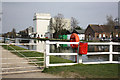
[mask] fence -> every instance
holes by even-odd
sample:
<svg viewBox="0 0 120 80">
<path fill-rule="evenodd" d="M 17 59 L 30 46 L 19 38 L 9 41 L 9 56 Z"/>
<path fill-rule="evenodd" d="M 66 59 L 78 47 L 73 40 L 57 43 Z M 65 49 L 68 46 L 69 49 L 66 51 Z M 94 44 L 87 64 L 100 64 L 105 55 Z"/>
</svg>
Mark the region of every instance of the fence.
<svg viewBox="0 0 120 80">
<path fill-rule="evenodd" d="M 34 50 L 15 50 L 13 47 L 12 50 L 9 52 L 16 52 L 22 56 L 27 60 L 29 61 L 27 62 L 19 62 L 21 63 L 32 63 L 36 65 L 36 66 L 20 67 L 14 67 L 10 68 L 8 67 L 2 68 L 2 70 L 13 69 L 21 68 L 36 67 L 42 67 L 47 66 L 45 67 L 54 66 L 61 66 L 70 65 L 74 65 L 80 63 L 80 62 L 84 64 L 93 64 L 108 63 L 120 63 L 119 61 L 113 61 L 113 56 L 114 54 L 118 54 L 119 56 L 120 52 L 113 52 L 113 45 L 120 45 L 120 43 L 114 42 L 88 42 L 88 45 L 109 45 L 109 52 L 88 52 L 87 55 L 92 55 L 90 56 L 95 55 L 101 55 L 105 54 L 109 55 L 109 61 L 105 61 L 93 62 L 82 62 L 82 57 L 80 57 L 78 53 L 50 53 L 50 44 L 56 44 L 58 46 L 60 44 L 77 44 L 80 42 L 54 42 L 46 41 L 46 55 L 45 53 L 43 57 L 28 57 L 21 54 L 21 52 L 30 51 L 36 51 Z M 75 63 L 64 63 L 50 64 L 50 57 L 51 55 L 55 56 L 56 55 L 68 55 L 77 56 L 77 62 Z M 8 44 L 0 43 L 0 45 L 8 45 L 6 46 L 13 45 L 38 45 L 40 44 L 32 43 L 24 43 L 26 44 L 22 43 L 14 43 Z M 30 71 L 26 71 L 10 72 L 6 72 L 9 73 L 20 73 L 25 72 L 38 71 L 42 71 L 40 70 L 28 70 Z M 39 58 L 44 58 L 44 61 L 35 62 L 31 60 L 33 59 L 37 59 Z M 17 60 L 19 58 L 2 58 L 2 60 L 9 59 L 13 59 Z M 43 63 L 46 64 L 42 66 L 38 66 L 37 63 Z M 12 63 L 3 63 L 1 64 L 5 64 L 7 65 Z M 17 62 L 18 65 L 20 63 L 18 62 Z M 13 62 L 12 64 L 14 64 Z"/>
<path fill-rule="evenodd" d="M 0 43 L 0 45 L 6 45 L 6 47 L 7 45 L 7 50 L 11 52 L 16 52 L 18 56 L 19 55 L 22 57 L 16 57 L 18 58 L 14 57 L 8 56 L 7 57 L 8 53 L 2 53 L 3 56 L 5 56 L 5 57 L 1 57 L 2 63 L 2 71 L 4 71 L 0 74 L 4 74 L 19 73 L 30 72 L 39 71 L 43 71 L 44 67 L 45 67 L 44 63 L 45 61 L 44 57 L 45 57 L 43 53 L 43 56 L 39 57 L 40 56 L 27 56 L 21 53 L 24 52 L 37 51 L 35 50 L 17 50 L 11 46 L 9 45 L 38 45 L 40 44 L 28 43 L 12 43 L 10 44 Z M 39 59 L 44 59 L 41 61 L 37 60 Z M 29 63 L 29 65 L 26 65 L 26 63 Z M 19 65 L 16 64 L 21 64 L 21 66 Z M 11 65 L 15 65 L 16 66 L 11 66 Z M 11 50 L 8 49 L 9 48 L 11 48 Z M 4 52 L 3 49 L 2 51 Z M 38 64 L 43 64 L 41 65 Z M 16 60 L 18 61 L 15 61 Z"/>
<path fill-rule="evenodd" d="M 60 44 L 77 44 L 80 42 L 54 42 L 46 41 L 46 67 L 53 66 L 61 66 L 68 65 L 72 65 L 80 63 L 82 61 L 82 57 L 80 57 L 78 53 L 50 53 L 50 44 L 56 44 L 58 46 Z M 114 42 L 88 42 L 88 45 L 109 45 L 109 52 L 91 52 L 93 53 L 89 52 L 88 51 L 87 55 L 101 55 L 105 54 L 109 55 L 109 61 L 97 62 L 82 62 L 84 64 L 93 64 L 108 63 L 120 63 L 119 61 L 113 61 L 113 54 L 120 54 L 120 52 L 113 52 L 113 45 L 120 45 L 120 43 Z M 77 62 L 75 63 L 64 63 L 50 64 L 50 60 L 49 62 L 50 58 L 51 55 L 76 55 L 77 57 Z"/>
<path fill-rule="evenodd" d="M 82 64 L 94 64 L 107 63 L 120 63 L 119 61 L 113 61 L 113 55 L 116 54 L 120 54 L 120 52 L 113 52 L 113 45 L 120 45 L 120 43 L 114 42 L 101 42 L 103 43 L 99 42 L 94 43 L 96 42 L 89 42 L 88 45 L 109 45 L 109 52 L 88 52 L 87 55 L 105 55 L 105 54 L 109 55 L 109 61 L 105 61 L 93 62 L 85 62 Z"/>
</svg>

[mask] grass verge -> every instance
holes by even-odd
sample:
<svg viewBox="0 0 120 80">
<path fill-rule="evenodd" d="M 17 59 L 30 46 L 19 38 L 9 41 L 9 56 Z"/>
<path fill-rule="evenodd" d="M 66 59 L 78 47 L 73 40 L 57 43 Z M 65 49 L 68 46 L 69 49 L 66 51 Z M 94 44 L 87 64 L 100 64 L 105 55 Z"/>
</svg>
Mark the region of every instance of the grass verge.
<svg viewBox="0 0 120 80">
<path fill-rule="evenodd" d="M 44 69 L 44 71 L 43 72 L 52 74 L 62 76 L 66 78 L 118 78 L 118 72 L 119 74 L 118 69 L 118 64 L 90 64 L 92 65 L 84 64 L 76 64 L 78 65 L 68 66 L 55 67 L 51 67 Z"/>
</svg>

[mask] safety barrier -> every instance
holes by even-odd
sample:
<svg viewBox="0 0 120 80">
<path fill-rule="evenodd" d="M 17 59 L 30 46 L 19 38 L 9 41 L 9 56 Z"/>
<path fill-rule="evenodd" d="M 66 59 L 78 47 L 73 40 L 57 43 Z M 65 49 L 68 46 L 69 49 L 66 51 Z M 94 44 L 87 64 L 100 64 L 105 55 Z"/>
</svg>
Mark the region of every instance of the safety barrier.
<svg viewBox="0 0 120 80">
<path fill-rule="evenodd" d="M 54 55 L 76 55 L 78 58 L 78 53 L 50 53 L 50 44 L 57 44 L 55 45 L 64 44 L 78 44 L 78 42 L 54 42 L 46 41 L 46 57 L 45 55 L 46 59 L 45 57 L 46 63 L 46 67 L 48 68 L 50 66 L 60 66 L 71 65 L 78 64 L 78 59 L 76 63 L 60 63 L 54 64 L 50 64 L 50 56 L 52 55 L 56 56 Z"/>
<path fill-rule="evenodd" d="M 120 63 L 119 61 L 113 61 L 113 55 L 115 54 L 119 54 L 120 56 L 120 52 L 113 52 L 113 45 L 120 45 L 120 43 L 116 42 L 89 42 L 88 45 L 109 45 L 109 52 L 88 52 L 87 55 L 105 55 L 105 54 L 109 55 L 109 60 L 108 61 L 104 61 L 94 62 L 85 62 L 82 64 L 95 64 L 108 63 Z"/>
<path fill-rule="evenodd" d="M 63 44 L 79 44 L 79 42 L 54 42 L 46 41 L 46 59 L 45 57 L 46 61 L 46 67 L 48 68 L 50 66 L 59 66 L 72 65 L 80 63 L 82 60 L 82 56 L 81 59 L 78 53 L 50 53 L 50 44 L 57 44 L 55 45 Z M 81 62 L 84 64 L 94 64 L 109 63 L 120 63 L 119 61 L 113 61 L 113 54 L 120 54 L 120 52 L 113 52 L 113 45 L 120 45 L 120 43 L 116 42 L 88 42 L 88 45 L 109 45 L 110 47 L 109 48 L 109 52 L 88 52 L 87 55 L 101 55 L 105 54 L 109 55 L 109 61 L 104 61 L 100 62 L 102 61 L 98 62 Z M 56 56 L 54 55 L 76 55 L 77 57 L 77 62 L 75 63 L 64 63 L 50 64 L 50 56 L 52 55 Z"/>
<path fill-rule="evenodd" d="M 90 56 L 95 55 L 101 55 L 105 54 L 109 55 L 109 60 L 107 61 L 91 62 L 82 62 L 82 57 L 80 57 L 78 53 L 50 53 L 50 44 L 56 44 L 58 46 L 60 44 L 77 44 L 80 42 L 54 42 L 46 41 L 46 54 L 44 54 L 44 57 L 32 57 L 27 57 L 23 55 L 22 56 L 29 61 L 31 62 L 22 62 L 23 64 L 26 63 L 33 63 L 37 66 L 27 66 L 30 67 L 43 67 L 41 66 L 36 65 L 36 63 L 42 63 L 46 64 L 42 66 L 44 67 L 45 65 L 48 69 L 49 66 L 61 66 L 70 65 L 74 65 L 80 63 L 80 62 L 84 64 L 94 64 L 109 63 L 120 63 L 119 61 L 113 61 L 113 56 L 114 54 L 118 54 L 119 56 L 120 52 L 113 52 L 113 45 L 120 45 L 120 43 L 116 42 L 88 42 L 88 45 L 104 45 L 102 46 L 107 45 L 109 45 L 109 52 L 88 52 L 87 55 L 92 55 Z M 66 55 L 77 56 L 77 62 L 75 63 L 62 63 L 50 64 L 50 57 L 51 55 L 55 56 L 56 55 Z M 0 43 L 0 45 L 8 45 L 6 46 L 13 45 L 38 45 L 40 44 L 32 43 L 28 43 L 22 44 L 24 43 L 20 44 L 22 43 L 14 43 L 8 44 Z M 32 59 L 33 58 L 33 59 L 40 58 L 44 58 L 44 61 L 38 62 L 34 62 L 30 61 L 30 58 Z M 13 49 L 13 50 L 10 51 L 13 52 L 19 52 L 17 53 L 21 55 L 20 51 L 21 52 L 28 51 L 36 51 L 34 50 L 17 50 Z M 28 68 L 26 67 L 13 67 L 11 68 L 2 68 L 3 70 L 10 69 L 24 68 Z M 2 60 L 7 59 L 16 59 L 16 60 L 19 58 L 2 58 Z M 20 71 L 20 73 L 23 72 L 30 72 L 28 71 Z M 10 63 L 1 63 L 4 64 L 12 64 Z M 38 71 L 36 70 L 35 70 L 33 71 Z M 13 72 L 12 72 L 10 73 L 15 73 Z M 17 64 L 19 63 L 18 61 Z"/>
<path fill-rule="evenodd" d="M 45 66 L 45 61 L 44 56 L 45 58 L 44 53 L 42 57 L 38 57 L 34 56 L 35 57 L 29 57 L 22 54 L 21 52 L 25 52 L 28 51 L 26 52 L 33 51 L 37 51 L 35 50 L 17 50 L 10 46 L 11 45 L 38 45 L 40 44 L 28 43 L 21 43 L 23 44 L 19 43 L 10 43 L 8 44 L 4 43 L 0 43 L 0 45 L 6 45 L 7 46 L 7 50 L 11 52 L 15 52 L 21 56 L 23 57 L 15 58 L 17 57 L 6 56 L 10 53 L 3 53 L 1 54 L 7 57 L 2 57 L 0 58 L 2 61 L 1 65 L 2 63 L 2 73 L 0 73 L 0 74 L 4 74 L 19 73 L 30 72 L 43 71 L 43 70 Z M 35 61 L 38 59 L 44 59 L 41 61 Z M 24 67 L 24 64 L 27 64 L 29 63 L 30 64 L 26 66 L 26 65 Z M 8 50 L 8 47 L 12 49 L 13 50 Z M 19 65 L 19 67 L 17 64 L 21 64 L 22 66 Z M 12 65 L 16 65 L 18 66 L 10 66 Z M 43 65 L 38 65 L 38 64 L 42 64 Z M 5 51 L 3 50 L 2 50 L 3 52 Z M 15 61 L 16 60 L 18 61 Z M 10 62 L 11 61 L 13 62 Z"/>
</svg>

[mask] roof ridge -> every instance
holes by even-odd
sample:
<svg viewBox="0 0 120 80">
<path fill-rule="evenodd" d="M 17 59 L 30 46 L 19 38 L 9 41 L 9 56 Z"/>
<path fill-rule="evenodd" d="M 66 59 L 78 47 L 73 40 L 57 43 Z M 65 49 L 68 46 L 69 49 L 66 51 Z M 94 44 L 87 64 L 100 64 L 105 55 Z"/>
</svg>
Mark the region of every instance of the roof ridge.
<svg viewBox="0 0 120 80">
<path fill-rule="evenodd" d="M 99 24 L 88 24 L 91 26 L 99 26 Z"/>
</svg>

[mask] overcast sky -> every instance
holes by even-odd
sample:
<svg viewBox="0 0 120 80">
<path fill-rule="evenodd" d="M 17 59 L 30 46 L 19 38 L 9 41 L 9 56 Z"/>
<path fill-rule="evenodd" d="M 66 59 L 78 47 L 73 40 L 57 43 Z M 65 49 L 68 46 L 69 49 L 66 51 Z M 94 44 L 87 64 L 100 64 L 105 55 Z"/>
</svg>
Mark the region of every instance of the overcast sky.
<svg viewBox="0 0 120 80">
<path fill-rule="evenodd" d="M 118 3 L 116 2 L 3 2 L 2 7 L 3 12 L 2 21 L 2 32 L 7 32 L 12 30 L 12 28 L 14 28 L 18 31 L 23 30 L 28 27 L 31 26 L 33 26 L 33 19 L 34 13 L 50 13 L 52 17 L 53 17 L 59 13 L 63 14 L 65 18 L 69 18 L 74 17 L 79 21 L 79 26 L 83 28 L 85 28 L 89 25 L 87 24 L 105 24 L 106 22 L 106 16 L 108 15 L 112 15 L 114 19 L 115 18 L 118 17 Z"/>
</svg>

